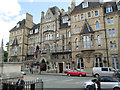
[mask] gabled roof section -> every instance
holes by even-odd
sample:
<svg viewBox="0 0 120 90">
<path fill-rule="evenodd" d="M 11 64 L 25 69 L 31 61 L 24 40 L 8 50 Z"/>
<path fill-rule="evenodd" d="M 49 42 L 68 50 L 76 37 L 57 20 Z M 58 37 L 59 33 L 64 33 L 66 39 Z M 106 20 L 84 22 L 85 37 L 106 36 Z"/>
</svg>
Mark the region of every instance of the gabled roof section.
<svg viewBox="0 0 120 90">
<path fill-rule="evenodd" d="M 113 8 L 113 12 L 117 11 L 117 9 L 116 2 L 106 2 L 105 4 L 104 2 L 104 7 L 107 8 L 108 7 L 112 7 Z"/>
<path fill-rule="evenodd" d="M 34 29 L 39 28 L 40 27 L 40 23 L 36 24 L 33 24 L 35 25 L 31 28 Z"/>
<path fill-rule="evenodd" d="M 12 46 L 18 46 L 18 43 L 17 38 L 15 38 L 12 44 Z"/>
<path fill-rule="evenodd" d="M 83 34 L 94 33 L 94 32 L 90 26 L 87 21 L 85 21 L 81 31 L 80 34 Z"/>
<path fill-rule="evenodd" d="M 58 10 L 59 11 L 60 11 L 58 7 L 56 6 L 52 7 L 50 9 L 53 15 L 56 15 Z"/>
<path fill-rule="evenodd" d="M 57 14 L 56 13 L 56 8 L 58 7 L 55 6 L 51 8 L 50 9 L 53 15 Z"/>
<path fill-rule="evenodd" d="M 82 5 L 84 2 L 80 3 L 78 6 L 77 5 L 71 13 L 72 14 L 74 14 L 81 11 L 85 10 L 85 9 L 98 7 L 102 5 L 100 2 L 88 2 L 88 7 L 87 8 L 83 8 Z"/>
<path fill-rule="evenodd" d="M 12 29 L 9 31 L 13 31 L 18 29 L 19 28 L 19 29 L 22 28 L 26 28 L 25 25 L 25 19 L 23 19 L 23 20 L 18 22 L 17 24 L 19 24 L 19 26 L 17 29 L 17 25 Z"/>
</svg>

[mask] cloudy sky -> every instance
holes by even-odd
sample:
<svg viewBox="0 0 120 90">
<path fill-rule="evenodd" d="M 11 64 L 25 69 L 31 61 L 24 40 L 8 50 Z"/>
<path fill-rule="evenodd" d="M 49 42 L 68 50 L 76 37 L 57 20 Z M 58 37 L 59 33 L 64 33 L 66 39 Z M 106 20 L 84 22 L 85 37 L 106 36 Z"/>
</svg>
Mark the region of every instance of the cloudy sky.
<svg viewBox="0 0 120 90">
<path fill-rule="evenodd" d="M 35 23 L 39 23 L 40 21 L 40 15 L 41 11 L 45 11 L 46 12 L 48 8 L 55 6 L 58 6 L 61 10 L 63 7 L 66 11 L 69 5 L 70 7 L 71 2 L 70 4 L 71 0 L 0 0 L 0 44 L 2 39 L 4 40 L 4 46 L 8 41 L 9 43 L 9 31 L 15 26 L 18 21 L 20 21 L 25 18 L 25 15 L 27 12 L 33 15 L 33 18 Z M 81 1 L 84 1 L 82 0 L 75 0 L 77 1 L 77 5 L 80 4 Z"/>
</svg>

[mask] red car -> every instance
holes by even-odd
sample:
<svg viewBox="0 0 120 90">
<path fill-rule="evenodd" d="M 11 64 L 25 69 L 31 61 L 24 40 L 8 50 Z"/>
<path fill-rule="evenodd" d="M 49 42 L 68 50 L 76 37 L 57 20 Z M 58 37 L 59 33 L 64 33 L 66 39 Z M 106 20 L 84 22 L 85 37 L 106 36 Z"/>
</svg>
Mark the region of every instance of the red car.
<svg viewBox="0 0 120 90">
<path fill-rule="evenodd" d="M 68 70 L 67 73 L 68 76 L 78 76 L 83 77 L 81 76 L 86 76 L 86 74 L 87 73 L 76 70 Z"/>
</svg>

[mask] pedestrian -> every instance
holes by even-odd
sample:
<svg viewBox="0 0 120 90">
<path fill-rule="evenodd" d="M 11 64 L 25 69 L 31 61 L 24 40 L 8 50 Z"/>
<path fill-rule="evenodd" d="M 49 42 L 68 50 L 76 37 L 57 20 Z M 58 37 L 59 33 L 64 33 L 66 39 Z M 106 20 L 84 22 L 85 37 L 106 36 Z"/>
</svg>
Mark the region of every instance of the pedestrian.
<svg viewBox="0 0 120 90">
<path fill-rule="evenodd" d="M 24 90 L 25 82 L 23 79 L 25 77 L 21 76 L 23 77 L 20 77 L 16 83 L 17 87 L 17 90 Z"/>
<path fill-rule="evenodd" d="M 100 78 L 98 78 L 95 83 L 97 84 L 97 90 L 101 90 Z"/>
<path fill-rule="evenodd" d="M 96 81 L 98 79 L 93 79 L 92 82 L 93 82 L 92 89 L 89 90 L 97 90 L 97 86 Z"/>
</svg>

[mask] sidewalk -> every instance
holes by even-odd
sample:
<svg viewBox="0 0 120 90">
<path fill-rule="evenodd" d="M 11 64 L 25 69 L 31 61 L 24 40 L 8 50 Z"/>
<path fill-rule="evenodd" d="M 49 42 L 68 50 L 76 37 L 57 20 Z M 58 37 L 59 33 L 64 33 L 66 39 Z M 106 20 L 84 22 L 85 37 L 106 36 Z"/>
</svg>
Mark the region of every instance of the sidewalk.
<svg viewBox="0 0 120 90">
<path fill-rule="evenodd" d="M 41 72 L 40 76 L 41 75 L 48 75 L 61 76 L 66 76 L 68 74 L 64 73 L 53 73 Z"/>
<path fill-rule="evenodd" d="M 37 74 L 38 75 L 45 75 L 58 76 L 67 76 L 67 73 L 53 73 L 41 72 L 41 74 L 35 73 L 32 74 L 35 75 Z M 92 76 L 92 74 L 88 73 L 87 72 L 87 76 Z"/>
</svg>

